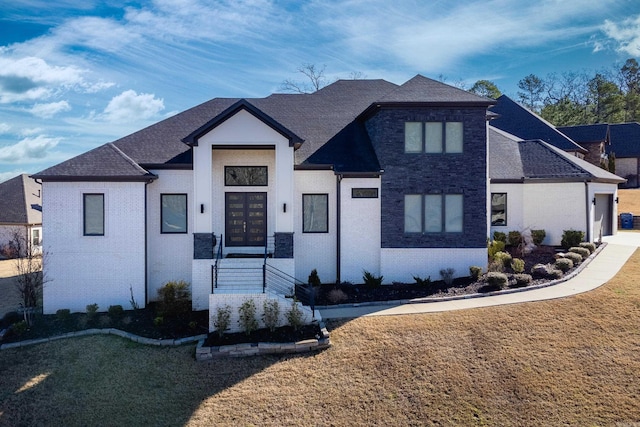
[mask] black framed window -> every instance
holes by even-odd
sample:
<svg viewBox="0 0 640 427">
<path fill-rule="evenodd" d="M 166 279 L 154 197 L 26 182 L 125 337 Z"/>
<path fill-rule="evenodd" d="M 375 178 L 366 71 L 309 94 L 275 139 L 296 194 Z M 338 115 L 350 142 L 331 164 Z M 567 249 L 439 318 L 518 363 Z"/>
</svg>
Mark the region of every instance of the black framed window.
<svg viewBox="0 0 640 427">
<path fill-rule="evenodd" d="M 457 233 L 463 231 L 464 204 L 464 196 L 461 194 L 410 194 L 405 196 L 404 201 L 404 229 L 405 233 Z"/>
<path fill-rule="evenodd" d="M 225 166 L 225 186 L 268 186 L 268 170 L 267 166 Z"/>
<path fill-rule="evenodd" d="M 104 193 L 85 193 L 83 196 L 83 234 L 86 236 L 104 236 L 105 232 L 104 221 Z"/>
<path fill-rule="evenodd" d="M 507 193 L 491 193 L 491 226 L 507 226 Z"/>
<path fill-rule="evenodd" d="M 328 233 L 328 194 L 303 194 L 303 233 Z"/>
<path fill-rule="evenodd" d="M 378 188 L 352 188 L 352 198 L 378 198 Z"/>
<path fill-rule="evenodd" d="M 405 153 L 427 153 L 431 154 L 446 153 L 463 153 L 463 122 L 452 121 L 450 122 L 405 122 Z"/>
<path fill-rule="evenodd" d="M 166 234 L 183 233 L 187 233 L 188 228 L 187 219 L 187 194 L 161 194 L 161 233 Z"/>
</svg>

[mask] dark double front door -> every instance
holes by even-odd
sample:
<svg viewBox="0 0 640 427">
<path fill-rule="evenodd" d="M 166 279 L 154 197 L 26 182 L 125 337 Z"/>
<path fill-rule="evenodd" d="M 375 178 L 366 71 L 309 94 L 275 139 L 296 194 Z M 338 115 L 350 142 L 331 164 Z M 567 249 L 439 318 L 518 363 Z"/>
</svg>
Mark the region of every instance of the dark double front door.
<svg viewBox="0 0 640 427">
<path fill-rule="evenodd" d="M 225 195 L 225 246 L 265 246 L 266 238 L 266 226 L 267 218 L 266 214 L 267 198 L 267 192 L 227 192 Z"/>
</svg>

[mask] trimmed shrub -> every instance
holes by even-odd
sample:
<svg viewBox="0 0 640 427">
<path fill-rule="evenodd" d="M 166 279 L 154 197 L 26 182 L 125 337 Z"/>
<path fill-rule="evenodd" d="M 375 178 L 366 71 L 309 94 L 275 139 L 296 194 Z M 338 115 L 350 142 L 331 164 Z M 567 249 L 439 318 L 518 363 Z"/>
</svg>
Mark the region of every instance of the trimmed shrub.
<svg viewBox="0 0 640 427">
<path fill-rule="evenodd" d="M 564 230 L 562 235 L 561 246 L 566 250 L 572 247 L 578 246 L 584 239 L 585 234 L 583 231 L 573 230 Z"/>
<path fill-rule="evenodd" d="M 502 263 L 504 267 L 508 267 L 511 265 L 512 261 L 513 260 L 511 255 L 507 252 L 497 252 L 494 257 L 494 261 L 500 262 Z"/>
<path fill-rule="evenodd" d="M 524 271 L 525 265 L 525 261 L 519 258 L 514 258 L 511 263 L 511 267 L 515 273 L 523 273 Z"/>
<path fill-rule="evenodd" d="M 590 242 L 581 242 L 579 245 L 579 247 L 585 248 L 589 250 L 592 255 L 595 252 L 596 248 L 595 244 Z"/>
<path fill-rule="evenodd" d="M 26 332 L 28 328 L 28 325 L 26 321 L 22 320 L 20 321 L 12 324 L 10 327 L 11 332 L 17 336 L 20 336 Z"/>
<path fill-rule="evenodd" d="M 158 316 L 154 318 L 153 322 L 155 327 L 161 327 L 164 323 L 164 319 L 162 316 Z"/>
<path fill-rule="evenodd" d="M 455 271 L 455 269 L 451 268 L 448 268 L 444 269 L 440 269 L 439 273 L 442 279 L 447 286 L 451 286 L 453 282 Z"/>
<path fill-rule="evenodd" d="M 579 254 L 572 252 L 568 252 L 564 254 L 563 254 L 562 258 L 565 258 L 571 260 L 575 266 L 579 265 L 583 260 L 582 256 Z"/>
<path fill-rule="evenodd" d="M 308 278 L 308 284 L 312 286 L 320 286 L 321 284 L 321 282 L 316 269 L 313 269 L 310 274 Z"/>
<path fill-rule="evenodd" d="M 524 287 L 529 285 L 530 284 L 532 280 L 532 276 L 528 274 L 517 274 L 513 276 L 515 280 L 515 284 L 514 287 Z"/>
<path fill-rule="evenodd" d="M 487 271 L 490 272 L 504 272 L 505 267 L 502 261 L 495 260 L 489 263 Z"/>
<path fill-rule="evenodd" d="M 481 275 L 482 275 L 483 271 L 482 267 L 478 266 L 471 266 L 470 268 L 469 266 L 470 276 L 473 280 L 478 280 Z"/>
<path fill-rule="evenodd" d="M 277 300 L 265 300 L 263 304 L 263 313 L 262 318 L 265 325 L 272 333 L 278 327 L 279 321 L 280 309 L 279 304 Z"/>
<path fill-rule="evenodd" d="M 90 304 L 86 306 L 86 314 L 88 319 L 91 320 L 95 318 L 97 314 L 99 308 L 98 304 L 93 303 L 95 304 Z"/>
<path fill-rule="evenodd" d="M 110 305 L 108 309 L 108 313 L 110 317 L 114 320 L 120 319 L 123 316 L 124 312 L 123 307 L 120 305 Z"/>
<path fill-rule="evenodd" d="M 246 299 L 238 309 L 239 313 L 239 318 L 238 322 L 241 327 L 246 335 L 250 335 L 254 330 L 258 329 L 258 321 L 256 317 L 256 307 L 255 302 L 251 299 Z"/>
<path fill-rule="evenodd" d="M 497 272 L 488 272 L 485 279 L 488 284 L 492 287 L 498 290 L 507 286 L 508 280 L 507 276 L 503 273 Z"/>
<path fill-rule="evenodd" d="M 231 316 L 232 308 L 228 305 L 223 306 L 218 306 L 215 311 L 212 321 L 213 325 L 216 329 L 218 336 L 221 338 L 228 329 L 229 329 L 231 321 Z"/>
<path fill-rule="evenodd" d="M 563 272 L 566 272 L 572 268 L 573 268 L 574 264 L 573 263 L 570 259 L 566 258 L 560 258 L 555 261 L 555 267 Z"/>
<path fill-rule="evenodd" d="M 571 247 L 570 249 L 569 247 L 569 252 L 579 254 L 584 259 L 588 258 L 589 257 L 591 253 L 587 248 L 577 247 Z"/>
<path fill-rule="evenodd" d="M 168 282 L 158 290 L 159 301 L 158 302 L 158 314 L 164 316 L 176 316 L 191 311 L 191 303 L 189 285 L 187 282 L 181 280 L 179 281 L 172 281 Z"/>
<path fill-rule="evenodd" d="M 531 234 L 533 241 L 534 245 L 541 245 L 544 240 L 546 236 L 546 234 L 545 230 L 541 229 L 539 230 L 531 230 Z"/>
<path fill-rule="evenodd" d="M 413 276 L 413 278 L 415 282 L 418 286 L 428 286 L 432 283 L 431 282 L 430 276 L 426 278 L 421 278 L 418 276 Z"/>
<path fill-rule="evenodd" d="M 562 271 L 555 268 L 554 266 L 541 264 L 537 264 L 532 267 L 531 271 L 531 275 L 535 278 L 543 278 L 556 279 L 562 277 L 563 273 Z"/>
<path fill-rule="evenodd" d="M 512 246 L 519 247 L 522 242 L 522 234 L 518 231 L 509 231 L 508 234 L 508 242 L 510 246 Z"/>
<path fill-rule="evenodd" d="M 303 313 L 297 303 L 297 299 L 293 298 L 291 308 L 286 312 L 285 316 L 287 319 L 289 325 L 295 330 L 297 330 L 304 324 L 303 319 Z"/>
<path fill-rule="evenodd" d="M 503 232 L 495 231 L 493 237 L 494 237 L 494 241 L 498 241 L 502 242 L 506 244 L 507 240 L 507 235 Z"/>
<path fill-rule="evenodd" d="M 65 322 L 68 321 L 71 315 L 70 309 L 60 309 L 56 311 L 56 316 L 57 320 L 61 322 Z"/>
<path fill-rule="evenodd" d="M 499 241 L 500 240 L 495 240 L 491 242 L 490 242 L 488 246 L 488 255 L 489 259 L 493 259 L 496 253 L 504 251 L 505 247 L 505 242 Z"/>
<path fill-rule="evenodd" d="M 333 289 L 328 293 L 327 297 L 330 302 L 334 304 L 337 304 L 341 302 L 345 301 L 349 298 L 348 297 L 346 293 L 340 289 Z"/>
<path fill-rule="evenodd" d="M 383 276 L 378 276 L 378 277 L 369 272 L 365 270 L 363 272 L 363 280 L 365 285 L 372 287 L 377 287 L 381 285 L 383 280 Z"/>
</svg>

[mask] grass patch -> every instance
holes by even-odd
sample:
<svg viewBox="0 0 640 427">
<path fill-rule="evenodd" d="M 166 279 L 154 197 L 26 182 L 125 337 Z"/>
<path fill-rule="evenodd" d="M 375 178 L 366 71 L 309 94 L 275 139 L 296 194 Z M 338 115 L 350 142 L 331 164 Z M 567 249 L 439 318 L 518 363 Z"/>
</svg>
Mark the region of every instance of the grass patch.
<svg viewBox="0 0 640 427">
<path fill-rule="evenodd" d="M 116 337 L 102 336 L 52 342 L 34 347 L 0 351 L 0 425 L 50 424 L 55 425 L 92 425 L 106 422 L 113 425 L 492 425 L 509 426 L 532 425 L 623 425 L 640 421 L 638 408 L 640 360 L 640 251 L 636 252 L 609 284 L 591 292 L 559 300 L 422 315 L 365 317 L 345 322 L 329 322 L 333 347 L 320 353 L 297 356 L 270 356 L 199 363 L 193 361 L 193 346 L 162 348 L 141 346 Z"/>
</svg>

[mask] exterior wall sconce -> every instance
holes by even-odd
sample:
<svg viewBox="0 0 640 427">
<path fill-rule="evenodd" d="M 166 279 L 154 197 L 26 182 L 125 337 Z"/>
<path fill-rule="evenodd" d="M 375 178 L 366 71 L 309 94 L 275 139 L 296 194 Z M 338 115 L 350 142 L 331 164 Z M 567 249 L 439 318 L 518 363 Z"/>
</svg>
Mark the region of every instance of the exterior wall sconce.
<svg viewBox="0 0 640 427">
<path fill-rule="evenodd" d="M 618 204 L 619 203 L 619 199 L 617 196 L 615 199 L 615 203 Z"/>
<path fill-rule="evenodd" d="M 592 200 L 593 205 L 596 205 L 596 199 L 595 196 Z"/>
<path fill-rule="evenodd" d="M 204 213 L 204 204 L 200 204 L 200 212 L 201 214 Z"/>
<path fill-rule="evenodd" d="M 286 213 L 287 209 L 287 204 L 285 203 L 283 203 L 283 212 Z"/>
</svg>

